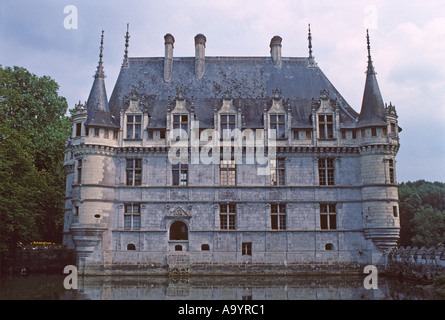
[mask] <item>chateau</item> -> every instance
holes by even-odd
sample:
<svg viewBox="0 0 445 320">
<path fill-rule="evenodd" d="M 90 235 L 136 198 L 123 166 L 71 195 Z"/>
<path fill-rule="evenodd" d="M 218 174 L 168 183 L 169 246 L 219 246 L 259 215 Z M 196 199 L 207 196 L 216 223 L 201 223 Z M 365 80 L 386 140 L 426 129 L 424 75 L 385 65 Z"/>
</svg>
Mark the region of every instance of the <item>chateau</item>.
<svg viewBox="0 0 445 320">
<path fill-rule="evenodd" d="M 294 274 L 312 272 L 363 272 L 363 266 L 369 264 L 380 265 L 385 250 L 397 245 L 400 230 L 395 158 L 399 148 L 399 129 L 394 105 L 384 104 L 371 58 L 370 41 L 367 33 L 368 60 L 361 109 L 359 114 L 345 100 L 317 65 L 313 56 L 311 30 L 308 35 L 308 57 L 285 57 L 281 56 L 282 38 L 274 35 L 270 43 L 270 57 L 209 57 L 205 55 L 206 37 L 200 33 L 194 38 L 195 57 L 174 57 L 174 36 L 168 34 L 164 36 L 165 57 L 128 57 L 129 35 L 127 26 L 124 58 L 117 81 L 109 99 L 106 92 L 103 59 L 103 32 L 98 65 L 88 100 L 74 107 L 72 132 L 65 151 L 66 195 L 64 246 L 76 250 L 79 274 Z"/>
</svg>

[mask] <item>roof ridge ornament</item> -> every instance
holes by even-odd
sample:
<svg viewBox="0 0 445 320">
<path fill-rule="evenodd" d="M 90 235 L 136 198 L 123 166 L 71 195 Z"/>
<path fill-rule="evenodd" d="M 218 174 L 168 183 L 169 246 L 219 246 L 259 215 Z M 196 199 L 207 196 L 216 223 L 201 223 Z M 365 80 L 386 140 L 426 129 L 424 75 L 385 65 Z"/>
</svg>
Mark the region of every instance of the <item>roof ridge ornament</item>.
<svg viewBox="0 0 445 320">
<path fill-rule="evenodd" d="M 127 23 L 127 29 L 126 34 L 124 38 L 125 38 L 125 44 L 124 57 L 122 65 L 122 67 L 128 67 L 128 56 L 129 38 L 130 38 L 129 31 L 129 23 Z"/>
<path fill-rule="evenodd" d="M 368 29 L 366 30 L 367 36 L 366 34 L 367 39 L 367 43 L 368 59 L 368 64 L 366 74 L 376 74 L 375 70 L 373 66 L 372 58 L 371 57 L 371 53 L 370 40 L 369 33 Z"/>
<path fill-rule="evenodd" d="M 104 34 L 104 30 L 102 30 L 100 46 L 99 61 L 96 73 L 94 77 L 97 78 L 104 78 L 106 77 L 104 73 L 103 62 L 102 60 L 103 56 L 103 48 L 104 50 L 103 44 Z"/>
<path fill-rule="evenodd" d="M 312 67 L 317 67 L 317 65 L 314 58 L 312 54 L 312 36 L 311 32 L 310 23 L 308 25 L 308 43 L 309 55 L 308 59 L 309 65 L 307 66 Z"/>
</svg>

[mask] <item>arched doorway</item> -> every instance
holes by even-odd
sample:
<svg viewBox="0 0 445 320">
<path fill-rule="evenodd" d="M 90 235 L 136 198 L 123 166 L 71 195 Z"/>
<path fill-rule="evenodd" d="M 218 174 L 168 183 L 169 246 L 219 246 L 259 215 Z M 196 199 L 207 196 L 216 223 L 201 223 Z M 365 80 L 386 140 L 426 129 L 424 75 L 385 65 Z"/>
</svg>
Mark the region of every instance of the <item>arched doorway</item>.
<svg viewBox="0 0 445 320">
<path fill-rule="evenodd" d="M 187 226 L 184 222 L 180 221 L 175 221 L 170 227 L 170 240 L 188 240 L 188 230 Z"/>
</svg>

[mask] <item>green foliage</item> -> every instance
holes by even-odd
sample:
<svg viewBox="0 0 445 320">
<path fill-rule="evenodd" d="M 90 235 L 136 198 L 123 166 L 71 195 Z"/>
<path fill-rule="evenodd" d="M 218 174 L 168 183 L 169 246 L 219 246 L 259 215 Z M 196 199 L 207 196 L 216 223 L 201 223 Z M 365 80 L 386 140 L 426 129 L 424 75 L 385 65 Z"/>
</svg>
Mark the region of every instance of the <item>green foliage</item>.
<svg viewBox="0 0 445 320">
<path fill-rule="evenodd" d="M 401 229 L 401 237 L 400 244 L 404 246 L 435 246 L 439 243 L 445 243 L 445 183 L 437 182 L 428 182 L 424 180 L 419 180 L 414 182 L 400 183 L 399 188 L 400 211 Z"/>
<path fill-rule="evenodd" d="M 63 162 L 65 141 L 70 132 L 70 118 L 66 116 L 67 106 L 66 100 L 58 95 L 59 86 L 55 81 L 46 76 L 39 77 L 20 67 L 4 67 L 0 66 L 0 250 L 3 260 L 8 259 L 18 244 L 41 240 L 57 242 L 61 241 L 61 229 L 63 225 L 65 178 L 63 170 Z"/>
</svg>

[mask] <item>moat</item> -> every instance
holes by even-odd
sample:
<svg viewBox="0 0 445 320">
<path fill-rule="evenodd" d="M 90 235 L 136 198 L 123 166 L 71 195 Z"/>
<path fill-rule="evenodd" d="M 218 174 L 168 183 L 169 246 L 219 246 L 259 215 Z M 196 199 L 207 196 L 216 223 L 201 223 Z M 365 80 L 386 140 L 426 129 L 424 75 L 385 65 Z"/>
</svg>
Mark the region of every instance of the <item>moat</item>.
<svg viewBox="0 0 445 320">
<path fill-rule="evenodd" d="M 64 275 L 31 275 L 27 277 L 3 275 L 1 280 L 0 295 L 0 300 L 445 300 L 445 296 L 434 290 L 429 286 L 406 282 L 401 282 L 394 278 L 378 277 L 378 289 L 365 289 L 363 282 L 365 276 L 335 276 L 255 277 L 194 277 L 184 278 L 120 276 L 108 277 L 78 277 L 78 290 L 68 290 L 63 287 Z"/>
</svg>

